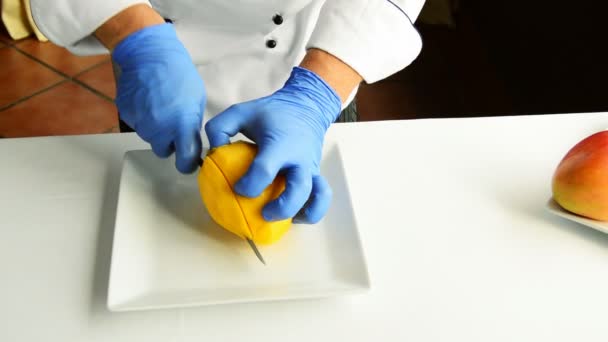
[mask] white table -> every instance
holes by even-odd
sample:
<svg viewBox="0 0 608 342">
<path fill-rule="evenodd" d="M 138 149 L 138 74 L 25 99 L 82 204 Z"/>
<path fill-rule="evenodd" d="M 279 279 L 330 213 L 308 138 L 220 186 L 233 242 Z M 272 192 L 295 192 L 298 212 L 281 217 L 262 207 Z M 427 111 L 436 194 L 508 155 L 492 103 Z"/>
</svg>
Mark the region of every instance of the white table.
<svg viewBox="0 0 608 342">
<path fill-rule="evenodd" d="M 0 341 L 131 341 L 417 341 L 493 341 L 608 341 L 608 236 L 549 214 L 543 209 L 550 196 L 550 180 L 556 164 L 574 143 L 594 132 L 608 127 L 608 113 L 372 122 L 332 126 L 326 139 L 340 141 L 372 283 L 372 291 L 361 295 L 327 299 L 212 306 L 199 308 L 121 313 L 111 313 L 104 309 L 119 175 L 124 151 L 148 147 L 135 134 L 116 134 L 0 140 L 0 272 Z"/>
</svg>

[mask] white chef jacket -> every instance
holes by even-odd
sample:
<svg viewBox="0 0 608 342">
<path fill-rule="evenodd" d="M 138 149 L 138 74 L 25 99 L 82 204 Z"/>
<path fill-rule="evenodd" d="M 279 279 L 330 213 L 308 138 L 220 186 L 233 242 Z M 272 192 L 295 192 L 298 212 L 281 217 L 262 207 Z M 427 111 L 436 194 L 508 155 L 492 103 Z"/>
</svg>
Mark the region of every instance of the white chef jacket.
<svg viewBox="0 0 608 342">
<path fill-rule="evenodd" d="M 30 0 L 33 19 L 40 30 L 51 41 L 78 55 L 107 54 L 107 50 L 93 35 L 94 31 L 107 20 L 129 6 L 140 3 L 151 5 L 161 16 L 172 21 L 180 39 L 188 50 L 205 84 L 207 99 L 204 121 L 233 104 L 268 95 L 281 87 L 289 76 L 292 67 L 299 64 L 308 48 L 318 48 L 333 54 L 356 70 L 368 84 L 387 77 L 409 65 L 418 55 L 422 47 L 421 39 L 413 24 L 421 10 L 425 0 L 159 0 Z"/>
</svg>

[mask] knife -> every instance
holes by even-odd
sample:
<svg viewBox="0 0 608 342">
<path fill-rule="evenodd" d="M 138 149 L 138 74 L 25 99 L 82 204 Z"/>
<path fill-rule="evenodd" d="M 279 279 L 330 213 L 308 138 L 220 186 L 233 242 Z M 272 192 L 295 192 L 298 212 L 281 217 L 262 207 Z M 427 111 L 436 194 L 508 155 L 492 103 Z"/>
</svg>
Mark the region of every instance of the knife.
<svg viewBox="0 0 608 342">
<path fill-rule="evenodd" d="M 251 239 L 247 238 L 246 239 L 247 241 L 258 258 L 265 266 L 266 264 L 262 256 L 254 242 Z"/>
</svg>

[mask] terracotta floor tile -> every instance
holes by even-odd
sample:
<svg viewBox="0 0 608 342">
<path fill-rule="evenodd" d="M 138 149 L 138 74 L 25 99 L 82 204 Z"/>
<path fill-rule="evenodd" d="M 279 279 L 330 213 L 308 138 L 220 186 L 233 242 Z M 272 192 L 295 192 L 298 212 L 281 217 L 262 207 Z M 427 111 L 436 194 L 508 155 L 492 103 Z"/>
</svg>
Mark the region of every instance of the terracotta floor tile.
<svg viewBox="0 0 608 342">
<path fill-rule="evenodd" d="M 65 74 L 69 76 L 73 76 L 93 66 L 109 59 L 109 55 L 93 56 L 77 56 L 73 54 L 66 49 L 49 42 L 41 42 L 34 39 L 29 39 L 15 44 L 14 46 L 20 50 L 45 63 Z"/>
<path fill-rule="evenodd" d="M 109 101 L 102 98 L 72 81 L 67 81 L 14 106 L 0 112 L 0 136 L 13 137 L 91 134 L 113 132 L 117 131 L 118 121 L 115 106 Z"/>
<path fill-rule="evenodd" d="M 116 89 L 114 76 L 111 62 L 106 62 L 87 71 L 77 76 L 76 79 L 82 82 L 95 89 L 112 99 L 114 99 L 116 95 Z"/>
<path fill-rule="evenodd" d="M 0 49 L 0 76 L 0 83 L 2 90 L 0 93 L 0 109 L 26 96 L 28 96 L 59 82 L 64 79 L 61 75 L 40 64 L 24 55 L 11 47 L 5 47 Z"/>
</svg>

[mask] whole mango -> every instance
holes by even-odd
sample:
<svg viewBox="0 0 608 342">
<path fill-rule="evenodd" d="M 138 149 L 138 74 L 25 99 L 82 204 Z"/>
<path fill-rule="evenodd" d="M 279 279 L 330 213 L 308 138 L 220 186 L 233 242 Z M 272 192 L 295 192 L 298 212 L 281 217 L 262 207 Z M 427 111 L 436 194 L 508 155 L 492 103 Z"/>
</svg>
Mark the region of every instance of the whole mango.
<svg viewBox="0 0 608 342">
<path fill-rule="evenodd" d="M 201 198 L 212 219 L 223 228 L 243 238 L 248 238 L 257 244 L 267 245 L 278 241 L 289 229 L 292 223 L 292 219 L 270 222 L 265 220 L 262 215 L 262 210 L 265 205 L 279 196 L 285 188 L 285 179 L 280 174 L 257 198 L 250 198 L 239 195 L 233 189 L 235 183 L 244 175 L 257 154 L 257 145 L 244 141 L 239 141 L 211 149 L 205 157 L 197 177 Z"/>
<path fill-rule="evenodd" d="M 600 221 L 608 221 L 608 131 L 602 131 L 591 135 L 580 141 L 569 150 L 557 166 L 552 179 L 552 190 L 554 200 L 564 209 L 581 216 Z"/>
</svg>

